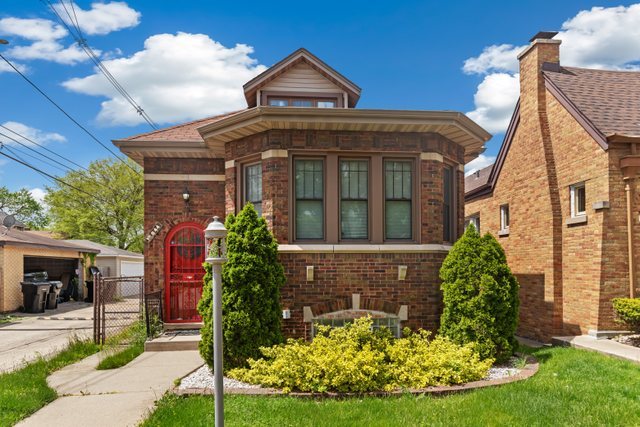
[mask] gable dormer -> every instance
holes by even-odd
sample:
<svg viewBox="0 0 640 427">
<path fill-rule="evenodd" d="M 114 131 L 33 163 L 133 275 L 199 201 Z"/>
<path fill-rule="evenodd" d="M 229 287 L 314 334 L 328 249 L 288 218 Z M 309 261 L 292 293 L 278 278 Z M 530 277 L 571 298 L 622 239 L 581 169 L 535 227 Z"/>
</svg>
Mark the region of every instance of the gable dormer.
<svg viewBox="0 0 640 427">
<path fill-rule="evenodd" d="M 246 100 L 249 108 L 260 106 L 339 108 L 353 108 L 359 100 L 361 89 L 352 82 L 305 49 L 301 48 L 256 77 L 243 86 Z"/>
</svg>

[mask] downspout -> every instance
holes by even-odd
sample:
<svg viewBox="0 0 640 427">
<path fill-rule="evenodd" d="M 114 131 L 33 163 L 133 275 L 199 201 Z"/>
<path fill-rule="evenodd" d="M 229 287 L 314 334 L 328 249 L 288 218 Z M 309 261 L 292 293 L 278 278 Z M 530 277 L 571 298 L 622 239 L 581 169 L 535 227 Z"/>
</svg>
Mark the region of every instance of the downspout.
<svg viewBox="0 0 640 427">
<path fill-rule="evenodd" d="M 627 213 L 627 226 L 628 242 L 629 274 L 629 292 L 630 298 L 635 298 L 635 270 L 633 238 L 633 225 L 631 192 L 631 188 L 629 184 L 629 180 L 627 180 L 625 186 Z"/>
</svg>

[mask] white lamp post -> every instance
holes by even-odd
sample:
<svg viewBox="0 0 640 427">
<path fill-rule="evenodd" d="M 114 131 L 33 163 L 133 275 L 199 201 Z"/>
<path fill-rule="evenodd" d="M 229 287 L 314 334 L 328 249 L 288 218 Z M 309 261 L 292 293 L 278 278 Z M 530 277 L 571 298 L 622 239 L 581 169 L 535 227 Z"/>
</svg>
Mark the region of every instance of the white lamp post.
<svg viewBox="0 0 640 427">
<path fill-rule="evenodd" d="M 223 396 L 223 362 L 222 358 L 223 352 L 222 327 L 222 308 L 221 304 L 222 294 L 222 280 L 221 275 L 222 265 L 226 260 L 226 239 L 227 231 L 216 215 L 213 222 L 209 223 L 205 230 L 206 252 L 206 262 L 212 265 L 213 317 L 213 337 L 214 373 L 215 417 L 215 427 L 224 427 Z"/>
</svg>

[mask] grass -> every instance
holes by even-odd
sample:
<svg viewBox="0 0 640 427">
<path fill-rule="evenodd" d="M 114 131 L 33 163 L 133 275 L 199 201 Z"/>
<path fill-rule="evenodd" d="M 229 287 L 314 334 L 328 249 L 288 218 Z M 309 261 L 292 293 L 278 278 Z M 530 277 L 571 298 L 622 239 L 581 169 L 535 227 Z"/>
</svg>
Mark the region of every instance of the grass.
<svg viewBox="0 0 640 427">
<path fill-rule="evenodd" d="M 533 377 L 525 381 L 445 397 L 411 396 L 384 398 L 354 398 L 342 400 L 316 400 L 281 397 L 231 395 L 225 397 L 225 421 L 228 426 L 414 426 L 432 425 L 452 426 L 546 426 L 550 425 L 595 426 L 609 425 L 624 426 L 640 426 L 640 366 L 633 363 L 611 358 L 595 353 L 568 348 L 545 348 L 531 351 L 540 361 L 540 371 Z M 144 422 L 142 426 L 204 426 L 213 424 L 213 400 L 211 396 L 180 397 L 168 394 L 161 399 L 155 412 Z"/>
<path fill-rule="evenodd" d="M 65 350 L 50 359 L 40 359 L 33 362 L 21 369 L 10 373 L 0 374 L 0 427 L 9 426 L 33 413 L 58 397 L 56 392 L 47 385 L 46 378 L 53 372 L 63 367 L 76 362 L 98 351 L 99 347 L 91 342 L 73 340 Z"/>
<path fill-rule="evenodd" d="M 21 319 L 22 318 L 14 316 L 8 315 L 0 315 L 0 325 L 2 324 L 6 324 L 10 323 L 15 322 Z"/>
<path fill-rule="evenodd" d="M 100 361 L 96 369 L 99 370 L 105 370 L 118 368 L 127 364 L 144 352 L 144 344 L 146 340 L 146 327 L 142 320 L 131 325 L 118 334 L 111 338 L 105 344 L 104 348 L 109 355 Z M 122 343 L 127 343 L 123 350 Z"/>
</svg>

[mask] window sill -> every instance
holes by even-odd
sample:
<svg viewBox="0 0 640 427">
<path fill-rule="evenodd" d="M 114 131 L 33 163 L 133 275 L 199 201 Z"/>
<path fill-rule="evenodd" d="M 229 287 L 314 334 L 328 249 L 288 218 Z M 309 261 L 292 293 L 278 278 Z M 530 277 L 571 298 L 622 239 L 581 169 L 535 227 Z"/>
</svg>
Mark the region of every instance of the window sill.
<svg viewBox="0 0 640 427">
<path fill-rule="evenodd" d="M 447 253 L 451 249 L 451 245 L 447 244 L 352 244 L 280 244 L 277 250 L 281 253 L 435 253 Z"/>
<path fill-rule="evenodd" d="M 581 216 L 571 217 L 566 219 L 566 225 L 568 226 L 572 226 L 576 225 L 585 224 L 587 223 L 587 215 L 579 215 Z"/>
<path fill-rule="evenodd" d="M 501 237 L 505 237 L 509 236 L 509 229 L 503 229 L 498 231 L 498 236 Z"/>
</svg>

